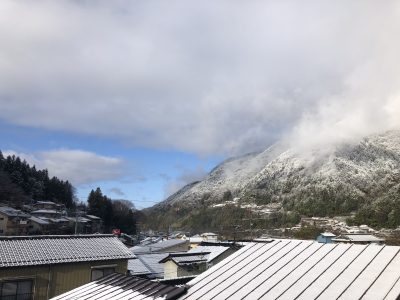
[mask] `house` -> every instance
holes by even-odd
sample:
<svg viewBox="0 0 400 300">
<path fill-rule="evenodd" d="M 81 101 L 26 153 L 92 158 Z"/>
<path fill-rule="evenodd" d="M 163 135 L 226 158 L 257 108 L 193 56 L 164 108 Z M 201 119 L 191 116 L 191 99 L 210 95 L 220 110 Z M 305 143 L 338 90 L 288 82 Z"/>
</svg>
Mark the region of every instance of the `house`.
<svg viewBox="0 0 400 300">
<path fill-rule="evenodd" d="M 189 238 L 190 246 L 191 248 L 195 248 L 196 247 L 203 242 L 210 242 L 217 243 L 218 241 L 218 235 L 214 233 L 202 233 L 204 234 L 196 235 L 195 235 Z"/>
<path fill-rule="evenodd" d="M 185 253 L 171 253 L 159 262 L 164 264 L 164 279 L 178 278 L 185 276 L 194 276 L 203 272 L 207 269 L 228 257 L 239 249 L 239 247 L 232 243 L 221 243 L 222 245 L 204 242 Z"/>
<path fill-rule="evenodd" d="M 6 237 L 0 238 L 0 295 L 6 299 L 32 299 L 39 300 L 53 297 L 114 272 L 126 274 L 128 260 L 134 257 L 126 247 L 114 235 L 77 235 L 75 236 L 40 236 Z"/>
<path fill-rule="evenodd" d="M 375 243 L 378 244 L 382 244 L 386 241 L 385 240 L 381 238 L 379 238 L 371 234 L 355 233 L 346 233 L 348 234 L 343 234 L 338 236 L 334 238 L 332 238 L 332 242 L 337 243 L 346 243 L 365 244 Z"/>
<path fill-rule="evenodd" d="M 317 227 L 327 227 L 329 224 L 329 220 L 328 218 L 316 217 L 302 217 L 300 221 L 301 226 L 304 227 L 310 226 Z"/>
<path fill-rule="evenodd" d="M 202 237 L 204 242 L 218 242 L 218 234 L 212 233 L 204 233 L 200 235 Z"/>
<path fill-rule="evenodd" d="M 130 276 L 126 276 L 114 273 L 93 282 L 76 288 L 52 299 L 53 300 L 77 300 L 84 299 L 88 300 L 103 299 L 155 299 L 176 300 L 186 293 L 186 287 L 177 287 L 156 282 L 141 278 Z"/>
<path fill-rule="evenodd" d="M 102 219 L 96 216 L 92 215 L 85 215 L 85 218 L 90 220 L 90 225 L 91 233 L 97 233 L 102 231 Z"/>
<path fill-rule="evenodd" d="M 2 206 L 0 209 L 0 235 L 27 235 L 28 233 L 30 221 L 29 220 L 29 215 L 19 210 L 6 206 Z"/>
<path fill-rule="evenodd" d="M 55 218 L 60 218 L 61 216 L 61 212 L 56 210 L 48 209 L 39 209 L 41 210 L 36 210 L 31 212 L 31 215 L 38 217 Z"/>
<path fill-rule="evenodd" d="M 210 252 L 205 252 L 203 253 L 200 252 L 196 253 L 173 253 L 164 258 L 159 262 L 164 264 L 164 279 L 178 278 L 183 277 L 191 276 L 195 276 L 204 272 L 207 268 L 207 259 Z"/>
<path fill-rule="evenodd" d="M 366 245 L 348 244 L 326 244 L 313 241 L 297 240 L 280 240 L 276 239 L 268 242 L 252 242 L 224 260 L 206 271 L 187 283 L 188 292 L 180 298 L 185 300 L 218 299 L 318 299 L 397 299 L 400 295 L 400 247 L 371 244 Z"/>
<path fill-rule="evenodd" d="M 207 256 L 207 269 L 223 260 L 235 252 L 242 247 L 235 243 L 229 243 L 231 242 L 225 243 L 224 242 L 218 243 L 213 243 L 203 242 L 198 246 L 188 251 L 188 253 L 205 253 L 210 252 Z"/>
<path fill-rule="evenodd" d="M 334 234 L 329 232 L 325 232 L 323 233 L 322 233 L 316 238 L 317 242 L 322 243 L 333 243 L 332 238 L 334 238 L 337 236 Z"/>
<path fill-rule="evenodd" d="M 185 240 L 177 239 L 170 239 L 168 240 L 163 240 L 159 242 L 151 244 L 145 245 L 137 246 L 130 248 L 131 252 L 135 254 L 146 253 L 159 253 L 180 252 L 189 250 L 189 241 Z"/>
<path fill-rule="evenodd" d="M 53 232 L 54 231 L 54 227 L 50 220 L 46 218 L 43 218 L 32 216 L 28 219 L 30 220 L 29 233 L 32 234 L 49 234 Z"/>
<path fill-rule="evenodd" d="M 203 242 L 203 238 L 199 235 L 195 235 L 189 238 L 190 245 L 190 248 L 194 248 L 198 246 L 199 244 Z"/>
</svg>

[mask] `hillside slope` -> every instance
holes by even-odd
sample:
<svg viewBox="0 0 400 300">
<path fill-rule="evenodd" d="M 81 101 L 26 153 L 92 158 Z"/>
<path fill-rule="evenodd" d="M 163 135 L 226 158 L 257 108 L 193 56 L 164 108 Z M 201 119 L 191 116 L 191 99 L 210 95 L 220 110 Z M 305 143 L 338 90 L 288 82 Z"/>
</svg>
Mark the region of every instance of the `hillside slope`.
<svg viewBox="0 0 400 300">
<path fill-rule="evenodd" d="M 393 220 L 397 212 L 397 202 L 400 206 L 400 131 L 391 131 L 382 134 L 369 136 L 353 144 L 342 144 L 330 149 L 322 147 L 301 153 L 282 143 L 278 143 L 260 153 L 255 153 L 227 160 L 212 170 L 204 180 L 187 186 L 148 211 L 157 212 L 167 211 L 172 208 L 179 213 L 175 220 L 189 217 L 184 212 L 190 207 L 189 216 L 195 214 L 194 209 L 215 207 L 215 203 L 223 203 L 236 198 L 240 204 L 253 203 L 258 205 L 279 204 L 284 212 L 293 212 L 303 215 L 320 215 L 318 216 L 345 214 L 358 211 L 356 218 L 366 223 L 378 223 L 383 226 L 394 226 L 400 223 L 400 218 Z M 386 218 L 380 216 L 376 214 L 385 214 Z M 389 214 L 393 215 L 389 221 Z"/>
</svg>

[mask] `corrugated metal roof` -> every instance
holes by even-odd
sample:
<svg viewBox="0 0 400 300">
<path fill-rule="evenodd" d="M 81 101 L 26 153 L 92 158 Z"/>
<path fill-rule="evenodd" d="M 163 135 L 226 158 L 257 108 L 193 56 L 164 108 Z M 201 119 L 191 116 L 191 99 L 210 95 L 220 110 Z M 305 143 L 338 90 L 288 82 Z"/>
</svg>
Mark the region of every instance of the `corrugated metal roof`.
<svg viewBox="0 0 400 300">
<path fill-rule="evenodd" d="M 110 235 L 81 235 L 77 236 L 38 236 L 16 237 L 0 237 L 0 267 L 7 267 L 24 266 L 73 262 L 121 259 L 129 259 L 134 258 L 127 247 L 120 242 L 117 237 Z"/>
<path fill-rule="evenodd" d="M 177 287 L 156 282 L 132 276 L 126 276 L 114 273 L 94 282 L 89 283 L 51 299 L 56 300 L 77 300 L 84 299 L 88 300 L 101 299 L 113 299 L 117 300 L 128 299 L 138 299 L 142 300 L 159 299 L 172 300 L 177 299 L 186 292 L 186 287 Z"/>
<path fill-rule="evenodd" d="M 200 275 L 189 283 L 189 292 L 182 299 L 282 299 L 396 299 L 400 294 L 400 247 L 395 246 L 342 244 L 322 244 L 312 241 L 290 240 L 275 240 L 269 243 L 251 243 Z"/>
</svg>

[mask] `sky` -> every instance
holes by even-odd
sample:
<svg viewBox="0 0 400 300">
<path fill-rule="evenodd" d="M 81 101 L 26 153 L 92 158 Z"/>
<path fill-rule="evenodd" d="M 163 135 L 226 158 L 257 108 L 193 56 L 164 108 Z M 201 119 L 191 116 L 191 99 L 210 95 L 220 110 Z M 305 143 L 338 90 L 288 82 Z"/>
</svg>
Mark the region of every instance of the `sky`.
<svg viewBox="0 0 400 300">
<path fill-rule="evenodd" d="M 228 0 L 206 1 L 116 0 L 112 1 L 58 0 L 1 0 L 0 6 L 0 148 L 4 154 L 16 154 L 40 168 L 47 168 L 50 174 L 72 182 L 76 188 L 78 200 L 85 201 L 90 190 L 99 186 L 110 198 L 131 200 L 138 208 L 148 207 L 162 200 L 186 184 L 201 179 L 217 164 L 229 157 L 264 149 L 281 138 L 306 152 L 312 147 L 331 146 L 344 141 L 354 141 L 365 135 L 400 128 L 400 3 L 396 1 L 350 1 Z"/>
</svg>

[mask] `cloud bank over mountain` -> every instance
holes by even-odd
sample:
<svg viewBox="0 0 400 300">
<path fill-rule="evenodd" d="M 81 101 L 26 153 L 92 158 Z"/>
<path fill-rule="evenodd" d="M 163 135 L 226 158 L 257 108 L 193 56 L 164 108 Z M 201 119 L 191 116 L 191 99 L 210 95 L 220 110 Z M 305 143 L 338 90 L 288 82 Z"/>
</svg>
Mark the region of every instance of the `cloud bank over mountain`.
<svg viewBox="0 0 400 300">
<path fill-rule="evenodd" d="M 377 1 L 207 1 L 55 1 L 3 0 L 0 5 L 0 119 L 12 124 L 98 136 L 115 137 L 130 145 L 192 152 L 201 155 L 217 154 L 230 155 L 261 149 L 284 136 L 303 147 L 352 139 L 371 133 L 399 127 L 400 100 L 400 4 L 396 1 L 387 1 L 383 4 Z"/>
</svg>

